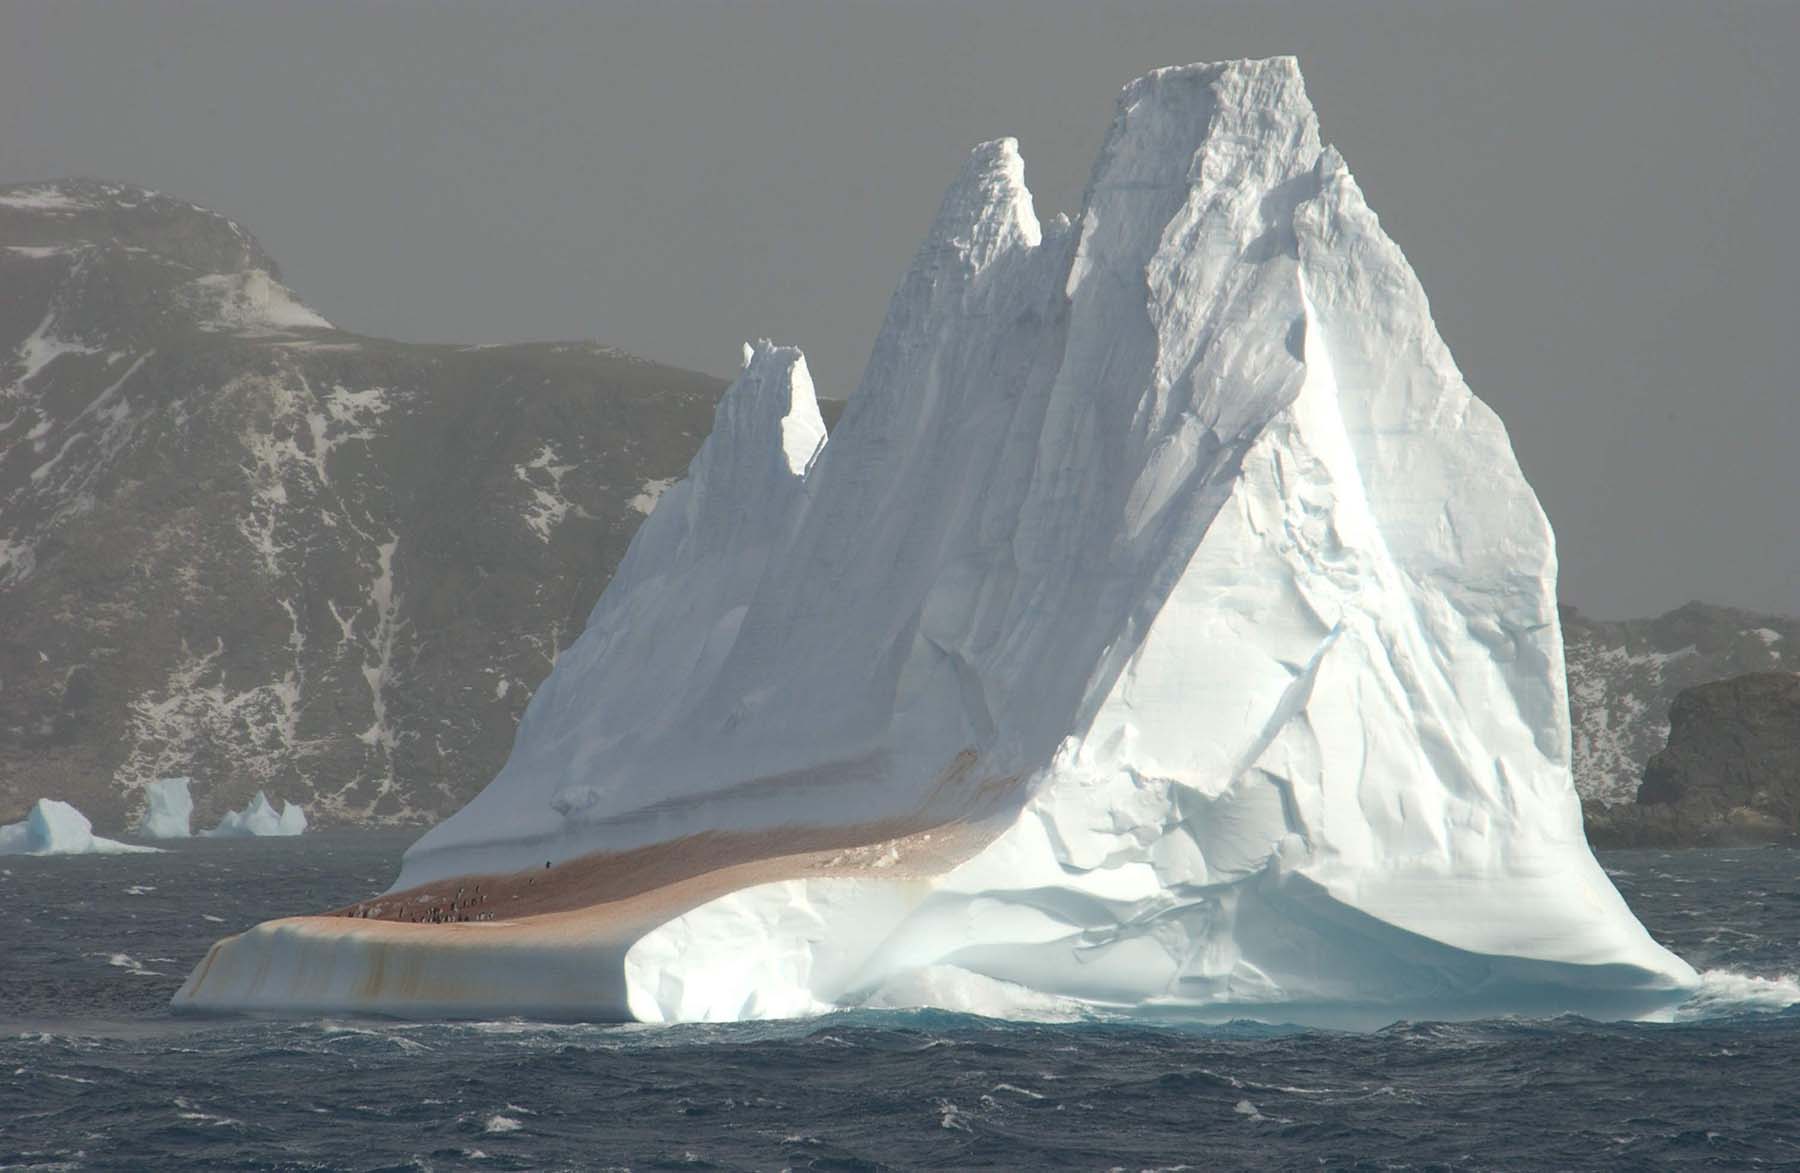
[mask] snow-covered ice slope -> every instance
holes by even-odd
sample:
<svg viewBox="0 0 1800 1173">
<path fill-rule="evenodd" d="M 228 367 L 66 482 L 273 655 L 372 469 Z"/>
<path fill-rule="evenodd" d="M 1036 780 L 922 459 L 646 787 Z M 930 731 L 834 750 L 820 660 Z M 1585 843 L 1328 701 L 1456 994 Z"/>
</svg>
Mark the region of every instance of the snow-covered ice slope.
<svg viewBox="0 0 1800 1173">
<path fill-rule="evenodd" d="M 526 709 L 514 750 L 499 776 L 451 820 L 430 832 L 408 858 L 430 856 L 438 874 L 509 870 L 589 850 L 595 817 L 617 814 L 623 802 L 651 806 L 665 797 L 663 778 L 620 795 L 615 772 L 604 767 L 619 741 L 653 728 L 670 730 L 668 703 L 705 687 L 739 634 L 738 628 L 771 555 L 789 542 L 806 493 L 806 474 L 826 438 L 809 374 L 800 351 L 764 343 L 746 347 L 744 371 L 720 400 L 711 432 L 682 481 L 663 493 L 631 544 L 578 641 L 565 651 Z"/>
<path fill-rule="evenodd" d="M 94 835 L 89 819 L 69 803 L 42 797 L 34 803 L 24 821 L 0 826 L 0 855 L 20 854 L 41 855 L 115 854 L 157 852 L 157 848 L 129 844 Z"/>
<path fill-rule="evenodd" d="M 862 383 L 825 446 L 798 355 L 763 347 L 751 355 L 688 479 L 663 497 L 578 641 L 531 703 L 510 763 L 484 794 L 413 847 L 397 887 L 691 840 L 694 858 L 722 835 L 781 837 L 831 827 L 860 848 L 814 873 L 737 886 L 634 935 L 622 958 L 626 1009 L 641 1020 L 727 1019 L 918 1001 L 1000 1014 L 1096 1006 L 1149 1014 L 1378 1023 L 1402 1016 L 1552 1011 L 1647 1014 L 1682 997 L 1695 973 L 1648 938 L 1586 849 L 1573 785 L 1551 531 L 1495 416 L 1468 391 L 1432 324 L 1424 292 L 1319 129 L 1291 58 L 1164 69 L 1126 87 L 1078 219 L 1039 224 L 1011 139 L 976 148 L 895 296 Z M 951 829 L 959 847 L 924 867 L 918 845 Z M 198 973 L 183 996 L 224 1005 Z"/>
</svg>

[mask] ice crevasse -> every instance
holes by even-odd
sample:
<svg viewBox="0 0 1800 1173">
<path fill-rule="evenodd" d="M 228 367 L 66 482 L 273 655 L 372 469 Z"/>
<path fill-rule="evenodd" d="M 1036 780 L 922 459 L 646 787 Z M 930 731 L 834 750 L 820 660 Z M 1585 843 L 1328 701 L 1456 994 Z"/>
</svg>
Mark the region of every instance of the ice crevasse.
<svg viewBox="0 0 1800 1173">
<path fill-rule="evenodd" d="M 640 531 L 584 631 L 531 702 L 507 767 L 478 797 L 409 850 L 396 891 L 545 867 L 598 877 L 584 920 L 564 906 L 528 947 L 569 962 L 512 987 L 496 962 L 527 924 L 362 927 L 282 921 L 221 943 L 177 998 L 195 1005 L 376 1004 L 387 1010 L 565 1012 L 660 1021 L 787 1016 L 847 1005 L 930 1005 L 1000 1014 L 1099 1012 L 1369 1025 L 1410 1017 L 1570 1011 L 1648 1015 L 1683 998 L 1696 974 L 1647 935 L 1588 851 L 1573 788 L 1552 533 L 1495 415 L 1469 392 L 1433 325 L 1423 290 L 1320 130 L 1291 58 L 1163 69 L 1125 87 L 1077 219 L 1037 220 L 1013 140 L 975 149 L 893 299 L 865 375 L 828 442 L 799 352 L 759 343 L 719 407 L 713 434 Z M 430 996 L 378 990 L 360 978 L 397 951 L 440 978 Z M 312 967 L 307 991 L 268 977 L 270 955 Z"/>
</svg>

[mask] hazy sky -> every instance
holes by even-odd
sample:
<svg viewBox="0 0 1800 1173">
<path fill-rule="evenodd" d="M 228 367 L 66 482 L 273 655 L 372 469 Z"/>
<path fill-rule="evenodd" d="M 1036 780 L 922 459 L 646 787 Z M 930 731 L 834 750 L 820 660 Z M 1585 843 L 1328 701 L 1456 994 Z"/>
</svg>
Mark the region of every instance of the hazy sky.
<svg viewBox="0 0 1800 1173">
<path fill-rule="evenodd" d="M 677 3 L 571 5 L 0 3 L 0 182 L 83 174 L 140 182 L 227 212 L 256 231 L 306 300 L 345 328 L 421 341 L 590 337 L 668 362 L 729 375 L 743 339 L 765 335 L 806 348 L 823 394 L 852 391 L 889 297 L 969 146 L 987 137 L 1018 135 L 1040 214 L 1074 210 L 1121 84 L 1153 66 L 1296 52 L 1325 129 L 1422 278 L 1439 325 L 1475 391 L 1499 411 L 1560 535 L 1563 599 L 1607 617 L 1652 613 L 1692 598 L 1800 613 L 1800 382 L 1789 354 L 1800 322 L 1792 281 L 1800 269 L 1800 3 L 1519 3 Z"/>
</svg>

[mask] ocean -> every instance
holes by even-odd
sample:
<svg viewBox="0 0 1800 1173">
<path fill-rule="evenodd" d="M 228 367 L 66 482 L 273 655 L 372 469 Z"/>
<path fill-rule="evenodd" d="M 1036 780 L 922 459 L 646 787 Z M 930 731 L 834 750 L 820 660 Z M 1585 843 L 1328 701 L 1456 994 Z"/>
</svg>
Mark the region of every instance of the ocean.
<svg viewBox="0 0 1800 1173">
<path fill-rule="evenodd" d="M 160 856 L 0 858 L 0 1169 L 693 1169 L 1072 1168 L 1583 1169 L 1800 1167 L 1800 1008 L 1781 1008 L 1800 996 L 1800 851 L 1788 848 L 1602 852 L 1601 861 L 1654 935 L 1708 974 L 1706 993 L 1670 1024 L 1615 1024 L 1581 1019 L 1405 1022 L 1365 1035 L 1246 1023 L 1193 1029 L 1110 1023 L 1008 1023 L 930 1012 L 850 1013 L 787 1023 L 659 1028 L 504 1021 L 450 1024 L 354 1019 L 197 1018 L 171 1015 L 167 999 L 215 938 L 271 916 L 344 905 L 387 886 L 409 833 L 323 832 L 288 840 L 189 841 Z"/>
</svg>

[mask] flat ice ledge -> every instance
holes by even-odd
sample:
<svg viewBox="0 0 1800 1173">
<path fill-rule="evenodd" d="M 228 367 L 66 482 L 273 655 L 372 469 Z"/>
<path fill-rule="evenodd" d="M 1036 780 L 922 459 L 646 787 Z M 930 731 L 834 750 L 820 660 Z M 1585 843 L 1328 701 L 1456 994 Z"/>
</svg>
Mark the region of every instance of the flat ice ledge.
<svg viewBox="0 0 1800 1173">
<path fill-rule="evenodd" d="M 256 1013 L 284 1015 L 367 1014 L 419 1020 L 518 1016 L 557 1021 L 734 1021 L 802 1016 L 840 1008 L 922 1006 L 994 1017 L 1063 1020 L 1076 1015 L 1097 1019 L 1207 1023 L 1247 1020 L 1333 1029 L 1376 1030 L 1403 1019 L 1468 1020 L 1500 1016 L 1577 1014 L 1600 1020 L 1663 1018 L 1692 994 L 1690 987 L 1655 984 L 1654 976 L 1627 964 L 1584 966 L 1472 955 L 1373 921 L 1368 947 L 1397 950 L 1419 966 L 1415 973 L 1428 986 L 1381 998 L 1341 999 L 1328 994 L 1266 1001 L 1158 1002 L 1132 1005 L 1057 997 L 955 966 L 937 965 L 895 973 L 860 1001 L 839 1008 L 811 1000 L 798 990 L 714 991 L 716 1012 L 662 1017 L 633 996 L 625 962 L 633 941 L 573 918 L 478 925 L 408 925 L 310 917 L 271 921 L 217 943 L 171 1001 L 175 1012 Z M 1427 976 L 1438 966 L 1473 982 L 1468 988 Z"/>
<path fill-rule="evenodd" d="M 217 943 L 172 1000 L 177 1012 L 356 1013 L 420 1019 L 522 1016 L 561 1021 L 726 1021 L 799 1016 L 839 1008 L 920 1006 L 1008 1018 L 1064 1020 L 1072 1016 L 1122 1020 L 1208 1023 L 1243 1019 L 1337 1029 L 1373 1030 L 1403 1019 L 1463 1020 L 1508 1015 L 1579 1014 L 1601 1020 L 1666 1018 L 1694 989 L 1665 970 L 1617 961 L 1596 964 L 1477 953 L 1389 923 L 1344 904 L 1307 876 L 1270 876 L 1242 895 L 1237 913 L 1243 941 L 1255 944 L 1264 963 L 1288 950 L 1298 957 L 1324 944 L 1355 963 L 1301 988 L 1257 990 L 1238 980 L 1135 1000 L 1114 987 L 1109 965 L 1083 965 L 1068 939 L 1009 946 L 1012 968 L 999 971 L 953 952 L 892 966 L 896 929 L 921 918 L 946 925 L 965 915 L 984 917 L 989 938 L 1008 935 L 1004 923 L 1057 914 L 1008 901 L 1008 894 L 960 892 L 951 878 L 865 873 L 783 880 L 739 887 L 700 880 L 719 895 L 683 910 L 702 890 L 672 902 L 666 892 L 567 912 L 485 923 L 427 924 L 306 916 L 269 922 Z M 785 951 L 764 937 L 772 930 L 809 948 Z M 743 965 L 718 966 L 723 955 L 741 957 Z M 699 961 L 691 970 L 678 962 L 685 951 Z"/>
<path fill-rule="evenodd" d="M 621 966 L 629 941 L 589 918 L 552 916 L 525 921 L 446 925 L 420 925 L 326 917 L 299 917 L 267 922 L 216 943 L 172 999 L 175 1011 L 254 1012 L 282 1014 L 361 1013 L 421 1019 L 526 1016 L 553 1020 L 628 1021 Z"/>
</svg>

